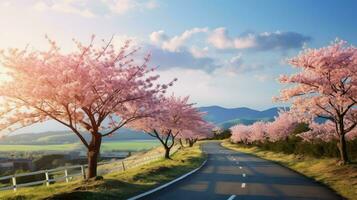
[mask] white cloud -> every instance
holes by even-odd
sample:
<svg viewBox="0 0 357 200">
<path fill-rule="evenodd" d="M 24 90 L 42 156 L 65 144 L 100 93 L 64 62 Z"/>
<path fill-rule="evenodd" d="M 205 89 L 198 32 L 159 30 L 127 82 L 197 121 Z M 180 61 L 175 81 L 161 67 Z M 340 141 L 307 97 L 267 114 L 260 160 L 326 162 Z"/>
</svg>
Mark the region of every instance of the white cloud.
<svg viewBox="0 0 357 200">
<path fill-rule="evenodd" d="M 234 76 L 238 74 L 246 73 L 254 71 L 258 71 L 266 69 L 266 64 L 262 64 L 263 62 L 256 62 L 251 58 L 243 62 L 242 56 L 240 51 L 247 49 L 264 52 L 268 52 L 268 50 L 287 50 L 301 47 L 305 41 L 311 40 L 310 38 L 294 32 L 281 32 L 279 31 L 273 32 L 251 33 L 235 37 L 230 37 L 228 31 L 225 27 L 221 27 L 214 29 L 196 27 L 191 29 L 186 30 L 182 33 L 171 37 L 163 30 L 155 31 L 151 33 L 149 37 L 151 42 L 155 47 L 153 57 L 157 57 L 165 68 L 176 67 L 196 69 L 202 69 L 210 72 L 219 71 L 229 76 Z"/>
<path fill-rule="evenodd" d="M 155 65 L 160 66 L 160 69 L 165 69 L 178 67 L 183 68 L 199 69 L 207 71 L 211 71 L 218 67 L 216 64 L 215 60 L 209 57 L 195 57 L 192 53 L 188 51 L 183 49 L 182 51 L 178 52 L 173 52 L 165 50 L 160 47 L 154 45 L 144 44 L 144 51 L 148 51 L 151 53 L 152 57 L 151 64 Z"/>
<path fill-rule="evenodd" d="M 222 27 L 218 28 L 217 28 L 214 30 L 212 32 L 209 36 L 208 38 L 208 42 L 212 44 L 215 47 L 219 49 L 224 49 L 233 48 L 233 44 L 234 46 L 232 39 L 228 36 L 228 32 L 226 28 Z"/>
<path fill-rule="evenodd" d="M 311 40 L 311 38 L 295 32 L 283 32 L 279 31 L 273 32 L 251 33 L 233 38 L 230 37 L 226 28 L 221 27 L 213 30 L 210 34 L 208 38 L 208 42 L 216 48 L 219 49 L 245 49 L 266 50 L 270 50 L 279 49 L 284 50 L 297 48 L 301 48 L 304 44 L 306 42 Z"/>
<path fill-rule="evenodd" d="M 178 35 L 170 38 L 165 34 L 163 30 L 151 33 L 150 38 L 153 43 L 160 45 L 162 49 L 172 52 L 179 52 L 186 44 L 186 42 L 196 34 L 200 33 L 204 33 L 208 32 L 208 28 L 194 28 L 192 29 L 184 31 L 181 35 Z"/>
<path fill-rule="evenodd" d="M 68 0 L 66 1 L 58 1 L 54 2 L 46 3 L 43 1 L 38 1 L 38 2 L 34 4 L 33 8 L 36 10 L 41 11 L 54 11 L 63 13 L 74 14 L 84 17 L 89 18 L 95 17 L 95 14 L 90 10 L 88 8 L 82 7 L 77 6 L 76 4 L 82 2 L 79 0 Z"/>
<path fill-rule="evenodd" d="M 240 53 L 226 60 L 218 67 L 212 72 L 215 73 L 220 73 L 225 74 L 228 76 L 235 76 L 240 74 L 240 75 L 253 72 L 256 71 L 261 71 L 267 68 L 264 64 L 257 62 L 253 61 L 247 62 L 248 61 L 243 59 L 244 56 Z"/>
<path fill-rule="evenodd" d="M 253 48 L 257 46 L 256 41 L 254 35 L 249 35 L 246 37 L 239 38 L 239 37 L 234 39 L 234 48 L 239 49 L 244 49 Z"/>
<path fill-rule="evenodd" d="M 150 9 L 154 9 L 160 6 L 159 5 L 155 0 L 144 1 L 134 0 L 102 0 L 109 8 L 112 12 L 112 13 L 121 15 L 133 10 L 137 9 L 141 10 Z"/>
<path fill-rule="evenodd" d="M 196 58 L 202 58 L 207 57 L 209 52 L 209 48 L 208 47 L 200 48 L 196 46 L 192 46 L 190 49 L 191 54 Z"/>
<path fill-rule="evenodd" d="M 136 10 L 151 10 L 160 6 L 155 0 L 146 1 L 140 0 L 100 0 L 96 1 L 76 0 L 60 0 L 56 1 L 52 0 L 47 1 L 43 0 L 39 0 L 34 4 L 33 8 L 38 11 L 56 11 L 56 12 L 73 14 L 88 18 L 100 16 L 121 15 Z"/>
<path fill-rule="evenodd" d="M 173 87 L 168 90 L 168 94 L 174 91 L 176 96 L 185 96 L 190 95 L 190 101 L 199 103 L 198 106 L 216 105 L 218 104 L 222 106 L 231 107 L 244 106 L 256 108 L 258 104 L 262 108 L 270 107 L 272 105 L 271 96 L 276 94 L 276 88 L 270 89 L 265 88 L 267 83 L 258 81 L 252 76 L 237 74 L 228 75 L 226 70 L 217 70 L 211 73 L 201 70 L 176 68 L 173 68 L 158 72 L 161 76 L 161 81 L 168 82 L 174 78 L 178 78 Z"/>
<path fill-rule="evenodd" d="M 138 3 L 136 1 L 128 0 L 117 0 L 115 1 L 104 1 L 109 7 L 112 12 L 118 14 L 123 14 L 137 7 L 138 7 Z"/>
<path fill-rule="evenodd" d="M 242 60 L 242 54 L 239 54 L 233 57 L 229 60 L 229 64 L 232 65 L 236 66 L 241 65 L 243 61 Z"/>
<path fill-rule="evenodd" d="M 158 30 L 160 31 L 155 31 L 151 33 L 149 37 L 150 37 L 150 41 L 151 41 L 155 44 L 160 44 L 164 41 L 168 39 L 168 37 L 164 32 L 163 30 Z"/>
</svg>

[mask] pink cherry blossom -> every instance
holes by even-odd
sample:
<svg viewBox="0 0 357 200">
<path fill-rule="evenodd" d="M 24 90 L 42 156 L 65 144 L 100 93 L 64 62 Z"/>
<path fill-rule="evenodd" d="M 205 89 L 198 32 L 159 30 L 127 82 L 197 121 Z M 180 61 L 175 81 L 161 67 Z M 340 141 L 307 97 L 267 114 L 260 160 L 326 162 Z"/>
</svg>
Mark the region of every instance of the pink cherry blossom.
<svg viewBox="0 0 357 200">
<path fill-rule="evenodd" d="M 0 88 L 0 95 L 4 100 L 4 108 L 11 111 L 2 116 L 0 128 L 17 128 L 52 119 L 66 126 L 76 134 L 88 150 L 89 173 L 88 178 L 96 176 L 97 157 L 100 150 L 102 137 L 113 135 L 119 129 L 136 120 L 155 115 L 160 111 L 160 98 L 168 87 L 155 84 L 159 77 L 148 67 L 149 57 L 145 57 L 142 61 L 137 60 L 135 54 L 138 49 L 130 47 L 130 41 L 126 42 L 118 51 L 111 42 L 107 43 L 102 47 L 94 47 L 94 36 L 89 44 L 85 45 L 75 40 L 78 50 L 67 54 L 62 53 L 54 41 L 49 39 L 50 48 L 48 51 L 8 49 L 0 54 L 0 60 L 6 69 L 9 80 L 2 84 Z M 83 136 L 87 131 L 91 136 L 91 140 L 87 142 Z M 105 120 L 111 121 L 106 124 Z"/>
<path fill-rule="evenodd" d="M 207 134 L 209 128 L 213 128 L 204 121 L 202 112 L 198 111 L 198 109 L 194 107 L 192 103 L 188 103 L 188 97 L 179 98 L 181 97 L 169 96 L 171 97 L 162 97 L 160 105 L 160 112 L 147 118 L 143 118 L 134 122 L 130 124 L 130 128 L 131 127 L 138 130 L 143 130 L 150 135 L 158 139 L 165 149 L 165 158 L 170 158 L 169 152 L 175 143 L 175 138 L 194 138 L 192 139 L 200 138 L 203 133 Z"/>
<path fill-rule="evenodd" d="M 267 136 L 268 140 L 273 142 L 286 139 L 291 134 L 298 124 L 298 122 L 291 113 L 292 112 L 284 111 L 280 111 L 278 117 L 275 117 L 275 120 L 266 124 L 266 128 Z"/>
<path fill-rule="evenodd" d="M 300 119 L 308 122 L 312 122 L 314 118 L 319 117 L 324 118 L 334 123 L 335 133 L 338 137 L 339 142 L 338 146 L 341 154 L 341 160 L 344 164 L 349 161 L 346 149 L 346 140 L 345 136 L 356 128 L 357 120 L 357 48 L 353 46 L 348 46 L 346 42 L 342 41 L 337 41 L 328 46 L 318 49 L 307 49 L 296 57 L 289 60 L 289 63 L 300 70 L 298 73 L 289 76 L 285 75 L 281 76 L 280 82 L 291 85 L 294 85 L 281 91 L 281 95 L 277 99 L 283 101 L 288 101 L 292 103 L 292 109 Z M 303 135 L 309 134 L 314 132 L 310 132 Z M 330 132 L 324 133 L 330 135 Z"/>
</svg>

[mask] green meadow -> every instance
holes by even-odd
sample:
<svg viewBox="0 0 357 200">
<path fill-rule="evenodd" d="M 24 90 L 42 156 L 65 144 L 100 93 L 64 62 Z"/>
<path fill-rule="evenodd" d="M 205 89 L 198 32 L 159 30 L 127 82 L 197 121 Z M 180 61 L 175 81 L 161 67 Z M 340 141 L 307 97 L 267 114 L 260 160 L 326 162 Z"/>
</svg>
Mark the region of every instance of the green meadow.
<svg viewBox="0 0 357 200">
<path fill-rule="evenodd" d="M 28 152 L 35 151 L 71 151 L 84 149 L 84 145 L 77 143 L 73 143 L 71 144 L 67 144 L 45 145 L 0 145 L 0 152 L 5 152 L 24 151 Z M 155 147 L 159 145 L 159 142 L 155 140 L 127 140 L 123 141 L 103 142 L 101 149 L 103 151 L 137 151 L 146 150 Z"/>
</svg>

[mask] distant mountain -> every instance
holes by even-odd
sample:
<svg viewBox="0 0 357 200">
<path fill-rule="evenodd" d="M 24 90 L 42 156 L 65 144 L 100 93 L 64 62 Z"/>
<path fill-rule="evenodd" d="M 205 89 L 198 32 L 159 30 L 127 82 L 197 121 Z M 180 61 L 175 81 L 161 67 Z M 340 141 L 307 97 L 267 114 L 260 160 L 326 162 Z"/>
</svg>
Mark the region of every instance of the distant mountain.
<svg viewBox="0 0 357 200">
<path fill-rule="evenodd" d="M 256 110 L 244 107 L 236 108 L 226 108 L 218 106 L 211 106 L 207 107 L 200 107 L 199 110 L 207 113 L 206 120 L 212 122 L 217 125 L 224 128 L 228 128 L 234 125 L 239 124 L 246 124 L 246 125 L 254 123 L 256 121 L 269 121 L 279 114 L 278 113 L 279 108 L 276 107 L 261 111 Z M 58 144 L 75 143 L 79 141 L 76 135 L 69 131 L 63 131 L 56 129 L 55 124 L 49 122 L 38 125 L 41 127 L 46 127 L 52 131 L 46 131 L 38 132 L 38 129 L 30 127 L 26 130 L 33 133 L 24 133 L 6 137 L 0 140 L 0 145 L 3 144 Z M 106 137 L 102 141 L 137 140 L 153 139 L 152 137 L 142 132 L 135 131 L 128 129 L 121 129 L 115 134 L 110 138 Z M 83 134 L 87 140 L 91 136 L 88 134 Z"/>
<path fill-rule="evenodd" d="M 50 132 L 34 133 L 22 133 L 24 134 L 11 135 L 0 140 L 0 145 L 3 144 L 39 144 L 37 145 L 46 144 L 60 144 L 75 143 L 79 141 L 77 136 L 73 133 L 69 131 L 48 131 Z M 107 137 L 103 138 L 103 142 L 107 141 L 138 140 L 154 139 L 150 136 L 142 132 L 135 131 L 128 129 L 122 129 L 116 133 L 111 137 Z M 84 136 L 88 141 L 90 136 L 91 135 L 83 133 Z"/>
<path fill-rule="evenodd" d="M 218 126 L 223 128 L 226 129 L 227 129 L 235 125 L 239 124 L 250 125 L 258 121 L 271 121 L 274 119 L 272 118 L 264 118 L 248 119 L 242 119 L 236 118 L 238 119 L 229 120 L 218 124 Z"/>
<path fill-rule="evenodd" d="M 266 110 L 260 111 L 244 107 L 234 108 L 226 108 L 218 106 L 210 106 L 208 107 L 199 107 L 200 111 L 207 113 L 206 120 L 216 124 L 222 127 L 227 128 L 236 124 L 242 123 L 243 124 L 251 124 L 257 121 L 269 121 L 273 119 L 277 115 L 280 108 L 276 107 L 271 108 Z"/>
</svg>

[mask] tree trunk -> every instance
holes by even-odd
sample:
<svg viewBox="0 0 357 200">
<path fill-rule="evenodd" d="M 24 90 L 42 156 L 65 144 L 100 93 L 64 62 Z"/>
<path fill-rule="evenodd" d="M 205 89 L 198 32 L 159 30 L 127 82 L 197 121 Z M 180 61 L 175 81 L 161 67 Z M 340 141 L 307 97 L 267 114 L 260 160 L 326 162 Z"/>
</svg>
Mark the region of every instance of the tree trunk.
<svg viewBox="0 0 357 200">
<path fill-rule="evenodd" d="M 193 147 L 194 141 L 190 139 L 189 140 L 189 147 Z"/>
<path fill-rule="evenodd" d="M 184 147 L 182 140 L 183 139 L 179 139 L 179 142 L 182 148 Z"/>
<path fill-rule="evenodd" d="M 92 138 L 89 146 L 88 153 L 88 168 L 87 179 L 92 178 L 97 176 L 97 167 L 98 157 L 100 153 L 101 140 L 102 140 L 101 136 L 97 134 L 96 135 L 92 135 Z"/>
<path fill-rule="evenodd" d="M 165 154 L 164 158 L 167 159 L 171 159 L 170 156 L 170 152 L 171 148 L 167 147 L 165 147 Z"/>
<path fill-rule="evenodd" d="M 339 140 L 338 147 L 340 154 L 341 163 L 343 164 L 347 164 L 349 161 L 347 153 L 347 147 L 345 138 L 344 134 L 340 136 Z"/>
</svg>

